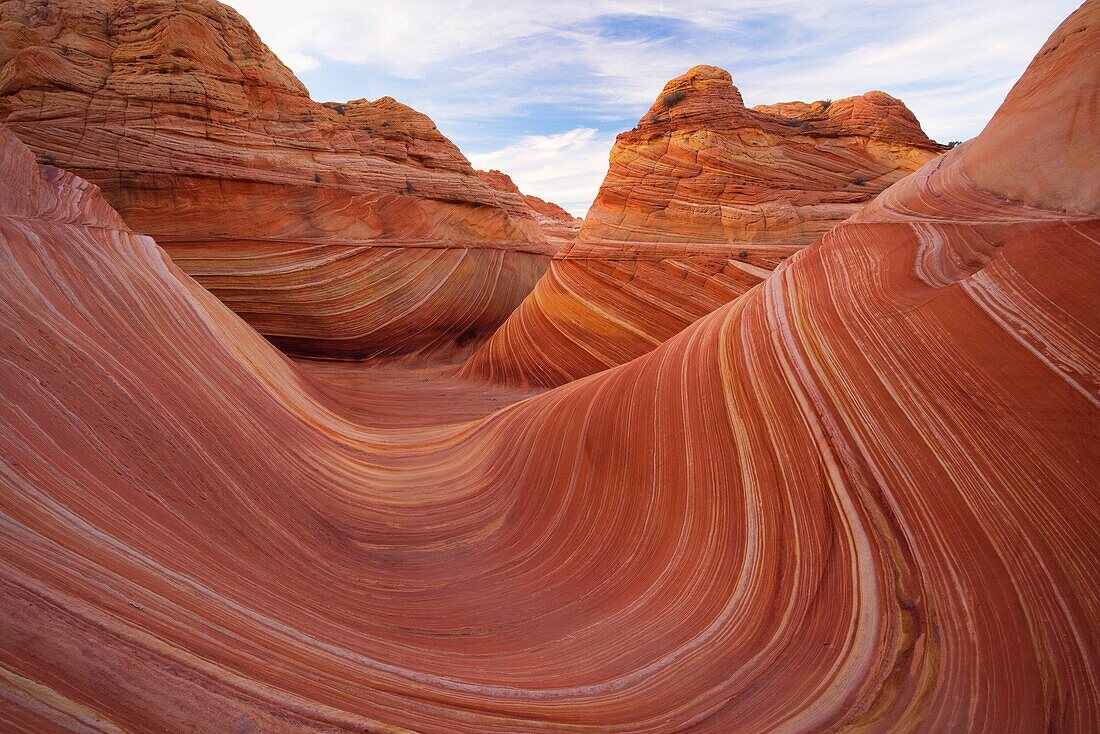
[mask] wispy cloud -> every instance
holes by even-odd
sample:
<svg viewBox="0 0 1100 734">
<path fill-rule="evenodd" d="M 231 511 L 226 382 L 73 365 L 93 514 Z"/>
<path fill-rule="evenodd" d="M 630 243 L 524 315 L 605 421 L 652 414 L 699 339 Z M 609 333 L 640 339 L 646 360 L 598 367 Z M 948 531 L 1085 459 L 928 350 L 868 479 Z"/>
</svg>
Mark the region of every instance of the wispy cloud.
<svg viewBox="0 0 1100 734">
<path fill-rule="evenodd" d="M 471 162 L 475 167 L 486 170 L 494 168 L 509 173 L 520 189 L 556 203 L 577 216 L 583 216 L 597 191 L 607 168 L 609 152 L 615 137 L 615 133 L 602 133 L 597 129 L 580 127 L 561 133 L 546 135 L 528 135 L 509 145 L 498 149 L 469 155 Z"/>
<path fill-rule="evenodd" d="M 474 160 L 507 170 L 524 190 L 578 211 L 586 208 L 602 179 L 613 134 L 632 126 L 668 79 L 701 62 L 728 68 L 749 104 L 801 99 L 837 98 L 877 88 L 905 99 L 932 137 L 945 141 L 976 136 L 1049 33 L 1077 4 L 1076 0 L 938 0 L 902 3 L 861 0 L 591 0 L 512 1 L 476 0 L 229 0 L 320 100 L 392 95 L 428 114 Z"/>
</svg>

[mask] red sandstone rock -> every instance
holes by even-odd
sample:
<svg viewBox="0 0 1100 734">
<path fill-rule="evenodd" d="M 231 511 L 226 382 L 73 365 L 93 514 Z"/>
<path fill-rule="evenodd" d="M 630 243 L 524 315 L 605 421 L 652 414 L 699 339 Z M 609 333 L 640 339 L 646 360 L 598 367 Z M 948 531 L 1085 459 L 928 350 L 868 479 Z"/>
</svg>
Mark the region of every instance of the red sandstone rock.
<svg viewBox="0 0 1100 734">
<path fill-rule="evenodd" d="M 389 98 L 323 105 L 312 102 L 303 86 L 232 9 L 211 0 L 50 0 L 20 0 L 0 5 L 0 119 L 46 162 L 53 162 L 97 184 L 131 227 L 156 237 L 181 266 L 283 349 L 327 356 L 359 357 L 408 354 L 455 359 L 470 350 L 508 315 L 532 287 L 553 251 L 524 197 L 484 185 L 459 150 L 425 116 Z"/>
<path fill-rule="evenodd" d="M 395 429 L 376 407 L 401 395 L 368 387 L 352 404 L 291 362 L 176 267 L 151 239 L 129 232 L 84 181 L 42 165 L 0 127 L 0 691 L 0 720 L 5 730 L 247 731 L 588 732 L 1092 732 L 1100 715 L 1099 456 L 1100 376 L 1100 212 L 1095 193 L 1100 3 L 1091 0 L 1055 32 L 982 136 L 917 172 L 789 260 L 759 287 L 705 317 L 641 358 L 471 421 L 433 420 L 433 401 L 410 392 L 408 410 L 424 420 Z M 1000 164 L 987 144 L 1014 131 L 1024 134 Z M 1075 115 L 1042 122 L 1032 111 L 1043 103 Z M 457 400 L 473 402 L 471 385 L 455 382 Z"/>
<path fill-rule="evenodd" d="M 575 217 L 554 203 L 548 202 L 536 196 L 523 194 L 518 187 L 508 175 L 500 171 L 494 169 L 488 171 L 476 170 L 480 179 L 492 187 L 501 191 L 522 196 L 542 228 L 544 234 L 549 241 L 559 247 L 566 245 L 574 239 L 580 230 L 583 220 Z"/>
<path fill-rule="evenodd" d="M 926 137 L 910 111 L 899 101 L 879 91 L 827 104 L 790 103 L 747 109 L 726 70 L 701 65 L 670 81 L 635 129 L 620 135 L 611 154 L 611 168 L 575 242 L 561 251 L 529 297 L 467 366 L 467 374 L 513 383 L 552 386 L 626 362 L 650 350 L 698 318 L 739 296 L 768 275 L 780 262 L 851 215 L 873 197 L 944 150 Z"/>
</svg>

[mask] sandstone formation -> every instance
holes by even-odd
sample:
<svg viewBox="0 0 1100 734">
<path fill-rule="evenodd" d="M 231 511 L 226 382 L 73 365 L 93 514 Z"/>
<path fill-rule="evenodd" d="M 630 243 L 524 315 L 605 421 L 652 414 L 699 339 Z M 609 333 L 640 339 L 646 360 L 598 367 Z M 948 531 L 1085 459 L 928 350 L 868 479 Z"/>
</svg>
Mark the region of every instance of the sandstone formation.
<svg viewBox="0 0 1100 734">
<path fill-rule="evenodd" d="M 311 101 L 304 87 L 259 39 L 239 13 L 212 0 L 16 0 L 0 4 L 0 117 L 43 161 L 66 168 L 97 184 L 130 226 L 156 238 L 180 266 L 284 350 L 338 357 L 413 355 L 452 359 L 462 356 L 496 328 L 532 288 L 553 252 L 526 200 L 518 193 L 484 185 L 461 153 L 427 117 L 390 98 L 323 105 Z"/>
<path fill-rule="evenodd" d="M 1095 172 L 1100 171 L 1100 2 L 1090 0 L 1055 32 L 980 138 L 949 152 L 789 259 L 766 281 L 634 361 L 496 410 L 498 396 L 478 407 L 474 384 L 453 382 L 466 416 L 438 415 L 433 397 L 408 393 L 407 411 L 423 420 L 395 427 L 377 407 L 404 399 L 398 390 L 346 399 L 346 383 L 300 369 L 183 272 L 150 238 L 132 233 L 85 181 L 43 164 L 0 126 L 0 691 L 3 731 L 415 732 L 448 734 L 522 732 L 1093 732 L 1100 715 L 1100 503 L 1095 478 L 1100 470 L 1100 199 Z"/>
<path fill-rule="evenodd" d="M 533 292 L 469 365 L 466 373 L 504 382 L 552 386 L 626 362 L 652 349 L 700 317 L 746 292 L 797 250 L 815 240 L 883 190 L 940 154 L 944 148 L 928 139 L 902 102 L 880 91 L 829 103 L 790 103 L 747 109 L 726 70 L 700 65 L 668 83 L 638 127 L 620 135 L 612 151 L 609 172 L 575 242 L 561 250 Z"/>
<path fill-rule="evenodd" d="M 573 240 L 580 230 L 583 220 L 572 215 L 558 205 L 544 200 L 536 196 L 523 194 L 510 176 L 496 169 L 486 171 L 478 170 L 477 174 L 484 182 L 497 189 L 510 194 L 521 196 L 532 211 L 547 238 L 551 243 L 560 248 Z"/>
</svg>

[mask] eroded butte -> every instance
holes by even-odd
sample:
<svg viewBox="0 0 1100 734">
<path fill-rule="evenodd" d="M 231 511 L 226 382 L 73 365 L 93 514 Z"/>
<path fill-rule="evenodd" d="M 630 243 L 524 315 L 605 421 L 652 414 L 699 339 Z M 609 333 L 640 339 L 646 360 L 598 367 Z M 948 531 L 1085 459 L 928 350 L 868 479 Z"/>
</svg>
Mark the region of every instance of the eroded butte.
<svg viewBox="0 0 1100 734">
<path fill-rule="evenodd" d="M 468 376 L 499 382 L 551 387 L 622 364 L 649 351 L 701 317 L 748 291 L 787 258 L 857 211 L 873 197 L 946 150 L 926 137 L 915 117 L 900 101 L 880 91 L 841 100 L 747 108 L 727 71 L 711 66 L 697 66 L 668 83 L 636 128 L 619 136 L 610 156 L 610 169 L 575 241 L 562 247 L 533 291 L 463 370 Z"/>
<path fill-rule="evenodd" d="M 140 0 L 22 0 L 0 4 L 0 120 L 40 157 L 95 183 L 131 228 L 154 237 L 182 269 L 287 352 L 332 358 L 410 357 L 453 361 L 467 355 L 501 323 L 530 290 L 559 245 L 548 241 L 542 226 L 558 224 L 533 209 L 521 193 L 485 184 L 462 154 L 426 116 L 390 98 L 319 104 L 234 9 L 214 1 Z"/>
</svg>

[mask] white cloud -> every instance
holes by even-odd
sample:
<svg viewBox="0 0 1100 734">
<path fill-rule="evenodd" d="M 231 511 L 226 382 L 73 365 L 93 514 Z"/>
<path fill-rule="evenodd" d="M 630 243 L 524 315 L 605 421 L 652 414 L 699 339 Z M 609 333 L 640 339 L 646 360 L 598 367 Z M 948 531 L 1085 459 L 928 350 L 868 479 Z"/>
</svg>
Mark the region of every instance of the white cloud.
<svg viewBox="0 0 1100 734">
<path fill-rule="evenodd" d="M 930 136 L 943 141 L 976 136 L 1052 29 L 1077 6 L 1079 0 L 923 0 L 919 3 L 866 0 L 510 0 L 228 0 L 252 23 L 265 42 L 323 99 L 343 99 L 390 94 L 428 114 L 466 151 L 496 147 L 491 156 L 528 191 L 553 201 L 555 190 L 568 195 L 573 209 L 586 207 L 605 171 L 607 148 L 597 157 L 591 148 L 637 120 L 668 79 L 701 62 L 727 67 L 749 104 L 842 97 L 877 88 L 899 96 L 911 107 Z M 541 154 L 539 141 L 557 141 L 560 156 L 580 155 L 593 170 L 559 158 L 558 169 L 576 171 L 578 184 L 527 168 L 519 154 Z M 577 129 L 599 129 L 587 143 L 577 139 Z"/>
<path fill-rule="evenodd" d="M 576 216 L 583 217 L 602 181 L 608 165 L 609 152 L 616 136 L 612 131 L 603 133 L 593 128 L 576 128 L 563 133 L 547 135 L 528 135 L 505 147 L 468 156 L 475 167 L 483 170 L 496 169 L 508 173 L 523 192 L 554 202 Z"/>
</svg>

